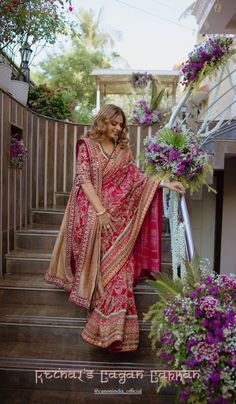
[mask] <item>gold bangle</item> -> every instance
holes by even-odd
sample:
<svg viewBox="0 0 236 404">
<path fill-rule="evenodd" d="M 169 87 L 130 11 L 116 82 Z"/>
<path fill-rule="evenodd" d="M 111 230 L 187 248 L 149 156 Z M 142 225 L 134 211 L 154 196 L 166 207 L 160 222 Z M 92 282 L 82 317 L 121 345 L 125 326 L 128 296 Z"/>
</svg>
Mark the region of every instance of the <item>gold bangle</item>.
<svg viewBox="0 0 236 404">
<path fill-rule="evenodd" d="M 102 216 L 105 212 L 106 214 L 106 209 L 105 208 L 100 212 L 98 212 L 97 211 L 96 216 Z"/>
</svg>

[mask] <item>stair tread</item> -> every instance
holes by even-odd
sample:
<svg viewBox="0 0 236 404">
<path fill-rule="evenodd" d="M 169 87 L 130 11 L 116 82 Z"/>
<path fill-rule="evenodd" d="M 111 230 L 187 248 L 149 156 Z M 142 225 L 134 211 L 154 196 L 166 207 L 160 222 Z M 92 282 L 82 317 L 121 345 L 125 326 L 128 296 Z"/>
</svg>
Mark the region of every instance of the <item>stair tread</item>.
<svg viewBox="0 0 236 404">
<path fill-rule="evenodd" d="M 84 344 L 83 349 L 86 349 L 90 351 L 92 360 L 81 361 L 81 353 L 77 346 L 78 345 L 64 344 L 60 340 L 60 349 L 58 349 L 58 343 L 48 344 L 50 343 L 43 343 L 41 344 L 33 342 L 1 341 L 0 350 L 0 367 L 6 367 L 19 368 L 19 366 L 24 366 L 24 368 L 36 369 L 37 368 L 54 368 L 59 365 L 60 368 L 65 368 L 69 366 L 74 369 L 77 368 L 83 368 L 87 365 L 90 368 L 107 368 L 111 369 L 117 366 L 122 368 L 126 367 L 133 368 L 150 368 L 155 369 L 156 359 L 154 354 L 150 355 L 151 349 L 150 347 L 143 347 L 141 343 L 137 350 L 132 352 L 123 352 L 118 355 L 115 353 L 112 354 L 105 350 L 86 343 L 82 340 Z M 139 363 L 135 362 L 136 353 L 139 353 Z M 103 360 L 101 363 L 101 350 L 103 353 Z M 80 332 L 78 329 L 78 338 L 80 338 Z"/>
<path fill-rule="evenodd" d="M 16 390 L 1 389 L 2 399 L 2 404 L 19 404 L 19 398 L 22 399 L 21 403 L 27 403 L 39 402 L 42 404 L 46 404 L 50 401 L 51 404 L 63 404 L 67 403 L 80 404 L 91 404 L 103 402 L 105 404 L 120 404 L 120 394 L 97 394 L 85 392 L 76 392 L 68 391 L 34 390 L 36 389 L 28 390 L 24 389 Z M 176 402 L 173 395 L 160 393 L 158 394 L 150 394 L 143 396 L 143 394 L 139 395 L 134 393 L 128 393 L 129 394 L 122 393 L 122 403 L 132 404 L 133 403 L 144 403 L 144 399 L 146 404 L 167 404 L 175 404 Z"/>
<path fill-rule="evenodd" d="M 55 286 L 55 285 L 47 283 L 44 279 L 44 276 L 41 274 L 8 274 L 4 275 L 0 280 L 0 288 L 7 287 L 17 287 L 32 288 L 36 287 L 40 289 L 40 288 L 44 288 L 47 287 L 47 289 L 51 289 L 62 290 Z"/>
<path fill-rule="evenodd" d="M 34 212 L 38 212 L 42 213 L 40 212 L 53 213 L 64 213 L 65 211 L 65 207 L 60 205 L 56 205 L 52 206 L 42 207 L 36 208 L 32 208 L 31 211 Z"/>
<path fill-rule="evenodd" d="M 113 404 L 120 404 L 121 400 L 121 394 L 100 394 L 94 394 L 92 388 L 90 393 L 86 392 L 82 392 L 67 390 L 58 390 L 27 389 L 12 389 L 1 388 L 1 403 L 4 404 L 34 403 L 48 404 L 49 402 L 52 404 L 63 404 L 67 403 L 80 404 L 92 404 L 96 403 Z M 173 394 L 162 393 L 144 395 L 142 394 L 129 392 L 128 394 L 122 393 L 122 403 L 130 404 L 133 403 L 144 403 L 144 399 L 146 404 L 175 404 L 175 399 Z M 126 389 L 120 388 L 121 391 Z"/>
<path fill-rule="evenodd" d="M 22 325 L 41 326 L 45 326 L 73 327 L 73 328 L 84 327 L 87 320 L 87 314 L 86 309 L 79 313 L 79 308 L 75 306 L 73 311 L 68 312 L 68 308 L 61 306 L 39 305 L 30 305 L 2 304 L 0 308 L 0 324 L 3 325 L 12 325 L 12 324 L 20 326 Z M 139 320 L 139 326 L 140 330 L 150 331 L 150 321 L 143 321 L 142 316 Z"/>
<path fill-rule="evenodd" d="M 44 280 L 44 274 L 5 274 L 0 280 L 0 289 L 7 288 L 17 288 L 32 289 L 30 288 L 37 289 L 50 289 L 62 292 L 64 292 L 64 288 L 60 288 L 53 284 L 49 283 Z M 155 293 L 153 288 L 147 284 L 145 278 L 139 280 L 139 283 L 134 287 L 134 291 L 138 293 Z"/>
<path fill-rule="evenodd" d="M 17 231 L 18 234 L 28 232 L 37 234 L 43 232 L 51 234 L 52 233 L 58 233 L 60 226 L 59 224 L 44 224 L 36 223 L 33 223 L 29 224 L 23 229 Z"/>
<path fill-rule="evenodd" d="M 52 253 L 52 249 L 22 249 L 24 248 L 20 249 L 14 249 L 5 255 L 6 258 L 36 258 L 40 259 L 44 258 L 47 259 L 51 259 Z"/>
<path fill-rule="evenodd" d="M 68 312 L 68 308 L 63 306 L 54 305 L 50 305 L 34 304 L 33 305 L 27 304 L 0 304 L 0 313 L 1 321 L 4 317 L 6 321 L 10 321 L 12 316 L 19 317 L 17 316 L 32 317 L 39 317 L 37 318 L 43 317 L 56 317 L 59 319 L 68 318 L 73 319 L 77 317 L 72 317 L 72 312 Z M 74 310 L 75 315 L 78 317 L 78 307 L 74 305 L 70 305 Z M 86 309 L 85 310 L 86 313 Z"/>
</svg>

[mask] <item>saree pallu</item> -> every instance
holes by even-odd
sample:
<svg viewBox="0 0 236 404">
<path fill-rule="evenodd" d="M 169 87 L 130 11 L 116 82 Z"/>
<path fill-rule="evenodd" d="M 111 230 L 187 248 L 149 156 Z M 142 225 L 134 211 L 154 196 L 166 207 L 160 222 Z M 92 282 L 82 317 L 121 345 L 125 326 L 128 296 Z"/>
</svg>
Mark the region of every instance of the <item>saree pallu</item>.
<svg viewBox="0 0 236 404">
<path fill-rule="evenodd" d="M 64 217 L 54 249 L 50 266 L 45 276 L 46 280 L 59 286 L 70 292 L 69 301 L 86 308 L 88 312 L 88 320 L 81 334 L 81 338 L 91 344 L 113 351 L 131 351 L 137 349 L 139 340 L 139 330 L 137 313 L 133 291 L 133 287 L 142 276 L 151 277 L 153 272 L 159 272 L 160 268 L 162 201 L 162 195 L 159 182 L 151 179 L 140 172 L 135 164 L 130 150 L 117 147 L 114 154 L 114 158 L 109 159 L 104 155 L 96 142 L 87 138 L 78 141 L 77 148 L 77 170 Z M 114 219 L 115 230 L 108 233 L 100 228 L 98 218 L 95 210 L 89 202 L 82 189 L 81 184 L 86 182 L 91 182 L 102 204 Z"/>
</svg>

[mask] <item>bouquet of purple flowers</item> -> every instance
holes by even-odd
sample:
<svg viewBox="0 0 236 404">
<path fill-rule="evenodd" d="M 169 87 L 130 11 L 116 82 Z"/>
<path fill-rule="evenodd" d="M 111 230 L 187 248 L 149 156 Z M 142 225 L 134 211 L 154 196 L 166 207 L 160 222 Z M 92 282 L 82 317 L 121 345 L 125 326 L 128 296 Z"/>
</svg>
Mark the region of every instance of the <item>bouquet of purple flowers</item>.
<svg viewBox="0 0 236 404">
<path fill-rule="evenodd" d="M 206 180 L 207 174 L 212 172 L 212 169 L 208 162 L 208 158 L 207 154 L 201 147 L 198 141 L 194 135 L 190 133 L 187 134 L 180 131 L 177 127 L 169 128 L 164 127 L 160 129 L 155 136 L 147 137 L 144 141 L 144 154 L 143 163 L 147 174 L 157 179 L 169 181 L 179 180 L 185 188 L 189 188 L 191 193 L 198 190 L 201 185 L 206 184 Z M 208 189 L 212 189 L 208 185 Z"/>
<path fill-rule="evenodd" d="M 137 103 L 131 114 L 130 121 L 134 124 L 144 124 L 148 125 L 157 124 L 157 123 L 161 125 L 162 124 L 164 119 L 164 115 L 161 113 L 160 109 L 155 109 L 154 111 L 145 99 L 140 99 Z"/>
<path fill-rule="evenodd" d="M 181 83 L 186 87 L 193 87 L 199 84 L 206 75 L 210 75 L 221 65 L 225 64 L 229 59 L 236 51 L 232 49 L 233 39 L 230 37 L 216 35 L 212 35 L 214 36 L 209 37 L 206 42 L 196 45 L 193 51 L 189 54 L 189 58 L 183 65 L 181 70 L 182 78 Z"/>
<path fill-rule="evenodd" d="M 13 137 L 11 138 L 10 149 L 10 163 L 12 167 L 17 168 L 22 168 L 25 160 L 26 160 L 27 156 L 27 151 L 24 145 L 24 143 L 22 139 L 18 139 L 17 137 Z"/>
<path fill-rule="evenodd" d="M 175 283 L 165 275 L 159 275 L 156 281 L 149 281 L 162 299 L 149 308 L 149 312 L 145 316 L 145 320 L 152 318 L 151 334 L 153 349 L 157 348 L 158 357 L 168 369 L 176 370 L 178 377 L 174 380 L 179 390 L 179 399 L 185 403 L 220 404 L 230 404 L 236 401 L 236 312 L 235 308 L 236 300 L 236 280 L 234 275 L 230 275 L 210 273 L 206 268 L 201 267 L 196 270 L 196 266 L 193 262 L 188 265 L 187 278 L 184 283 L 179 279 Z M 190 374 L 194 371 L 198 372 L 198 377 L 183 376 L 184 371 Z"/>
<path fill-rule="evenodd" d="M 152 75 L 147 73 L 148 72 L 143 72 L 145 73 L 133 73 L 131 79 L 132 84 L 134 88 L 146 88 L 150 81 L 152 81 L 153 77 Z"/>
</svg>

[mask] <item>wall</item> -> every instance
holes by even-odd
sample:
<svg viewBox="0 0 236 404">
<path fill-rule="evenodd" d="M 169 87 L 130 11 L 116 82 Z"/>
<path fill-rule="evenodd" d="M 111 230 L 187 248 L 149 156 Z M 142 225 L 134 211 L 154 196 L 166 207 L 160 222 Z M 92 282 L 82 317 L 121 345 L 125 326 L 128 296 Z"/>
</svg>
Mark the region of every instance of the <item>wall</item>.
<svg viewBox="0 0 236 404">
<path fill-rule="evenodd" d="M 224 190 L 223 213 L 222 233 L 221 246 L 221 272 L 226 273 L 232 272 L 236 275 L 236 156 L 229 156 L 225 159 L 224 182 Z"/>
<path fill-rule="evenodd" d="M 213 269 L 214 261 L 214 251 L 215 229 L 215 194 L 212 192 L 208 192 L 206 187 L 203 187 L 201 192 L 192 197 L 188 201 L 188 205 L 191 222 L 192 229 L 195 246 L 202 259 L 208 258 L 210 262 L 210 268 Z M 214 183 L 212 186 L 214 187 Z"/>
</svg>

